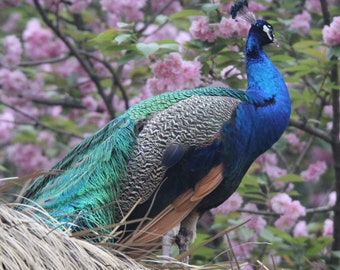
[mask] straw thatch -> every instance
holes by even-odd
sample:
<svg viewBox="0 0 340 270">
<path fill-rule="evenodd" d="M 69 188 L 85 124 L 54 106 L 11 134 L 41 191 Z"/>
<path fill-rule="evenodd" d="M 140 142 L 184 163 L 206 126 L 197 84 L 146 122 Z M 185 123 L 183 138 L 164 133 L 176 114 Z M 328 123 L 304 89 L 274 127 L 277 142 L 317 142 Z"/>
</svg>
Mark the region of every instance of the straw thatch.
<svg viewBox="0 0 340 270">
<path fill-rule="evenodd" d="M 53 230 L 48 226 L 42 222 L 37 221 L 32 214 L 23 213 L 17 211 L 8 205 L 0 205 L 0 269 L 8 269 L 12 270 L 21 269 L 125 269 L 146 269 L 145 267 L 130 259 L 111 250 L 104 250 L 103 248 L 82 240 L 70 237 L 66 232 L 57 228 Z M 55 221 L 56 226 L 62 226 Z"/>
</svg>

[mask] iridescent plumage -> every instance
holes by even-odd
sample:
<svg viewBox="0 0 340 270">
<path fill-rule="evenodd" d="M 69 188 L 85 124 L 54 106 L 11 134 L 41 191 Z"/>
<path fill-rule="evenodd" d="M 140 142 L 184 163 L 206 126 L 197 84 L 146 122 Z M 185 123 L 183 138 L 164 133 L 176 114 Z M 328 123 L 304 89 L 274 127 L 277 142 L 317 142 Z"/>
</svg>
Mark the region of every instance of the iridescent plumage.
<svg viewBox="0 0 340 270">
<path fill-rule="evenodd" d="M 263 20 L 250 21 L 254 18 L 244 11 L 244 18 L 252 23 L 246 45 L 246 68 L 248 83 L 246 91 L 237 90 L 221 87 L 210 87 L 166 93 L 146 100 L 129 109 L 121 116 L 82 142 L 51 169 L 59 173 L 39 177 L 23 196 L 38 203 L 59 220 L 67 223 L 73 231 L 101 228 L 101 234 L 110 232 L 109 226 L 120 221 L 128 214 L 127 221 L 138 220 L 121 227 L 122 232 L 120 241 L 131 246 L 154 241 L 178 224 L 182 224 L 177 242 L 182 252 L 186 249 L 189 241 L 194 237 L 194 228 L 199 217 L 203 212 L 217 206 L 225 200 L 236 190 L 248 168 L 257 157 L 271 147 L 281 136 L 288 124 L 290 113 L 290 100 L 287 87 L 281 75 L 261 48 L 265 45 L 274 42 L 273 28 L 269 23 Z M 140 219 L 147 218 L 141 227 Z"/>
</svg>

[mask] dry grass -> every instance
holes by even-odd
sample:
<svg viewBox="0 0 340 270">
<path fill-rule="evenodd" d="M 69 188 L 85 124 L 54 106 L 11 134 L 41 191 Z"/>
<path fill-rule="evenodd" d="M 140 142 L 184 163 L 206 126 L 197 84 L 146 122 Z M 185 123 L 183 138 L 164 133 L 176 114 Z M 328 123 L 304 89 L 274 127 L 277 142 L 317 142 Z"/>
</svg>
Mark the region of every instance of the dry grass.
<svg viewBox="0 0 340 270">
<path fill-rule="evenodd" d="M 42 222 L 38 222 L 32 215 L 19 212 L 8 205 L 0 205 L 0 269 L 22 270 L 25 269 L 125 269 L 146 269 L 144 266 L 112 250 L 107 250 L 85 241 L 70 237 L 66 232 L 57 228 L 53 230 Z M 55 220 L 49 220 L 56 225 L 60 226 Z M 47 214 L 46 218 L 51 219 Z"/>
</svg>

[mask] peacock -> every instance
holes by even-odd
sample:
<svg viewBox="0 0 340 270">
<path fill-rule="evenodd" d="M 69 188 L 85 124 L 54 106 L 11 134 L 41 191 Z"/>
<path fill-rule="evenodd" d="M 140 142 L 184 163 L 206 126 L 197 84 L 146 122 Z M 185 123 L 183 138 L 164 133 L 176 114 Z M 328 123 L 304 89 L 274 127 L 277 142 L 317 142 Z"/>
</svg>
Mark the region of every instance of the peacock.
<svg viewBox="0 0 340 270">
<path fill-rule="evenodd" d="M 267 21 L 258 19 L 247 9 L 246 0 L 232 7 L 233 18 L 237 15 L 251 24 L 246 43 L 245 53 L 246 71 L 248 84 L 246 90 L 238 90 L 225 87 L 207 87 L 163 93 L 145 100 L 130 108 L 123 114 L 110 122 L 103 128 L 81 142 L 51 169 L 50 173 L 38 177 L 23 195 L 22 204 L 37 204 L 45 209 L 55 218 L 64 224 L 76 235 L 84 236 L 81 232 L 87 231 L 87 237 L 92 241 L 111 241 L 133 249 L 143 248 L 151 243 L 159 242 L 160 238 L 175 227 L 179 227 L 175 239 L 181 253 L 188 249 L 190 242 L 195 238 L 196 224 L 203 213 L 227 200 L 238 187 L 243 177 L 256 158 L 270 148 L 280 137 L 288 125 L 291 108 L 289 93 L 282 76 L 263 50 L 263 46 L 275 42 L 273 27 Z"/>
</svg>

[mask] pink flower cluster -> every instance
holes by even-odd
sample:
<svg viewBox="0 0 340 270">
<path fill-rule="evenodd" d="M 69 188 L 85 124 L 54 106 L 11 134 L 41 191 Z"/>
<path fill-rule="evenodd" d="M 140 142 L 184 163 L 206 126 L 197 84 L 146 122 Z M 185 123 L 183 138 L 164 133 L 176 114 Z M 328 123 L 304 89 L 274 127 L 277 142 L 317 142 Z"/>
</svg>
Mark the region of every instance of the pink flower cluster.
<svg viewBox="0 0 340 270">
<path fill-rule="evenodd" d="M 25 53 L 29 58 L 33 60 L 37 60 L 47 58 L 51 58 L 60 57 L 67 52 L 67 48 L 61 40 L 56 38 L 50 30 L 42 27 L 38 19 L 31 19 L 27 24 L 25 29 L 23 33 L 23 37 Z"/>
<path fill-rule="evenodd" d="M 287 174 L 287 172 L 286 170 L 279 167 L 278 166 L 278 162 L 276 154 L 270 153 L 265 153 L 259 157 L 256 161 L 260 166 L 262 171 L 263 172 L 264 172 L 268 175 L 269 179 L 274 180 L 282 176 Z"/>
<path fill-rule="evenodd" d="M 200 62 L 196 60 L 192 61 L 184 61 L 179 53 L 170 53 L 170 55 L 166 58 L 158 61 L 152 65 L 152 70 L 155 77 L 148 79 L 147 86 L 153 94 L 159 94 L 164 92 L 196 87 L 201 84 L 200 73 L 201 66 Z"/>
<path fill-rule="evenodd" d="M 290 150 L 295 153 L 298 151 L 299 152 L 301 152 L 303 149 L 305 145 L 305 143 L 300 141 L 299 137 L 294 133 L 289 133 L 284 136 L 284 137 L 290 146 Z"/>
<path fill-rule="evenodd" d="M 310 31 L 311 16 L 307 11 L 303 11 L 302 13 L 295 16 L 294 19 L 293 23 L 290 25 L 289 30 L 293 30 L 297 32 L 300 36 L 304 36 L 308 34 Z"/>
<path fill-rule="evenodd" d="M 243 202 L 243 200 L 241 196 L 240 196 L 238 192 L 234 192 L 230 197 L 230 198 L 217 207 L 210 210 L 214 215 L 223 215 L 223 216 L 227 215 L 232 212 L 237 211 L 241 206 Z"/>
<path fill-rule="evenodd" d="M 293 233 L 294 237 L 308 236 L 308 229 L 306 221 L 300 221 L 295 225 Z"/>
<path fill-rule="evenodd" d="M 4 92 L 7 96 L 10 96 L 15 97 L 19 95 L 24 95 L 25 91 L 28 87 L 28 80 L 25 74 L 20 70 L 19 69 L 12 71 L 8 69 L 3 68 L 2 70 L 0 67 L 0 85 L 1 85 Z"/>
<path fill-rule="evenodd" d="M 27 145 L 17 143 L 10 146 L 6 148 L 8 159 L 16 165 L 18 169 L 17 172 L 19 176 L 25 175 L 41 170 L 49 168 L 51 166 L 50 162 L 47 158 L 43 153 L 42 149 L 38 146 L 33 144 L 25 144 Z"/>
<path fill-rule="evenodd" d="M 15 127 L 14 122 L 14 116 L 11 112 L 6 110 L 0 114 L 0 145 L 3 145 L 7 143 L 11 140 L 13 136 L 11 130 Z"/>
<path fill-rule="evenodd" d="M 245 225 L 245 227 L 251 230 L 252 230 L 258 235 L 263 231 L 267 223 L 266 221 L 261 215 L 249 213 L 242 213 L 242 216 L 244 220 L 249 220 Z M 244 209 L 250 211 L 254 212 L 258 211 L 258 209 L 256 205 L 252 203 L 249 203 L 245 205 Z"/>
<path fill-rule="evenodd" d="M 69 0 L 69 1 L 71 4 L 70 8 L 71 12 L 76 13 L 76 14 L 81 12 L 86 9 L 91 2 L 93 0 Z"/>
<path fill-rule="evenodd" d="M 326 45 L 335 46 L 340 45 L 340 16 L 335 16 L 337 17 L 334 17 L 329 27 L 328 25 L 324 26 L 324 27 L 322 31 L 323 39 Z"/>
<path fill-rule="evenodd" d="M 162 13 L 166 15 L 170 15 L 174 13 L 178 12 L 183 9 L 179 0 L 175 0 L 177 1 L 172 1 L 172 2 Z M 151 0 L 150 2 L 152 9 L 154 13 L 158 13 L 162 10 L 163 10 L 166 5 L 167 5 L 169 1 L 167 0 Z"/>
<path fill-rule="evenodd" d="M 323 236 L 330 237 L 334 236 L 333 235 L 334 229 L 334 224 L 333 220 L 329 219 L 326 219 L 324 223 L 323 230 Z"/>
<path fill-rule="evenodd" d="M 122 21 L 127 22 L 135 22 L 142 19 L 143 17 L 143 13 L 141 10 L 145 5 L 146 4 L 146 0 L 137 0 L 133 1 L 119 0 L 100 0 L 100 5 L 101 3 L 102 8 L 108 12 L 108 21 L 109 25 L 114 27 L 116 26 L 118 22 Z"/>
<path fill-rule="evenodd" d="M 327 169 L 327 165 L 325 161 L 318 161 L 314 163 L 309 165 L 307 169 L 307 170 L 302 171 L 300 175 L 303 178 L 307 181 L 312 183 L 316 183 L 320 178 L 322 174 L 324 174 Z"/>
<path fill-rule="evenodd" d="M 272 198 L 270 202 L 272 210 L 276 213 L 282 215 L 274 222 L 275 226 L 281 230 L 286 231 L 292 228 L 293 226 L 296 222 L 299 217 L 307 215 L 306 214 L 306 212 L 305 207 L 303 207 L 298 200 L 293 201 L 289 195 L 285 193 L 281 193 Z"/>
<path fill-rule="evenodd" d="M 231 36 L 236 35 L 242 37 L 246 36 L 250 28 L 250 24 L 242 20 L 237 21 L 233 19 L 223 17 L 218 24 L 209 24 L 208 17 L 199 17 L 193 21 L 191 26 L 189 30 L 193 38 L 202 40 L 203 41 L 214 42 L 217 37 L 228 38 L 233 37 Z"/>
<path fill-rule="evenodd" d="M 19 64 L 21 60 L 21 56 L 23 51 L 22 46 L 20 41 L 17 37 L 13 35 L 9 35 L 4 38 L 3 43 L 4 48 L 5 52 L 3 57 L 1 60 L 1 64 L 6 67 L 9 68 L 15 67 Z"/>
<path fill-rule="evenodd" d="M 207 17 L 199 17 L 199 18 L 193 21 L 191 26 L 189 30 L 193 38 L 202 40 L 203 41 L 214 42 L 216 38 L 217 37 L 213 28 L 214 27 L 210 25 Z"/>
</svg>

